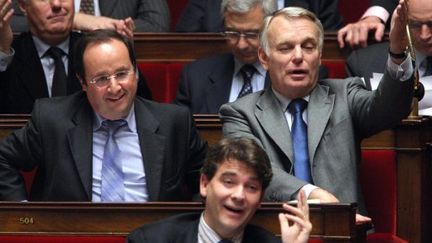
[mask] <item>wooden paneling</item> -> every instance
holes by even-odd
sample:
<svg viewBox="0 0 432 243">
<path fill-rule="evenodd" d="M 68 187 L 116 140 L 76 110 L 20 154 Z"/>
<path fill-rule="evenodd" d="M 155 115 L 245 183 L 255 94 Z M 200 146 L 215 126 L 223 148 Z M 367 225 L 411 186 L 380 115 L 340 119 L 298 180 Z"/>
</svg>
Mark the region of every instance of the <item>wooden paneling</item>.
<svg viewBox="0 0 432 243">
<path fill-rule="evenodd" d="M 77 203 L 40 203 L 34 202 L 24 203 L 0 202 L 0 235 L 14 234 L 22 235 L 33 234 L 102 235 L 125 235 L 141 225 L 153 222 L 175 214 L 190 212 L 199 212 L 203 210 L 203 204 L 190 202 L 178 203 L 151 203 L 129 204 Z M 355 213 L 357 208 L 356 204 L 344 204 L 311 204 L 310 209 L 310 217 L 313 224 L 312 237 L 322 239 L 326 242 L 365 242 L 366 231 L 371 225 L 355 225 Z M 267 229 L 275 234 L 280 235 L 278 215 L 282 208 L 280 203 L 263 203 L 254 216 L 252 223 Z"/>
</svg>

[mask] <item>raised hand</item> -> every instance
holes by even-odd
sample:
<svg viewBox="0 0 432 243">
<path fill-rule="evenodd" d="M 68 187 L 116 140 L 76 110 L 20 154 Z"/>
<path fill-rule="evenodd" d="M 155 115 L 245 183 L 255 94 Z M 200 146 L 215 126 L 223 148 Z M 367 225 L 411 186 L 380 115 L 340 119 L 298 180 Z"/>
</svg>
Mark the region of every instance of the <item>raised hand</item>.
<svg viewBox="0 0 432 243">
<path fill-rule="evenodd" d="M 307 243 L 309 238 L 310 233 L 312 229 L 312 225 L 309 219 L 309 209 L 304 192 L 303 190 L 298 193 L 298 198 L 297 207 L 291 206 L 287 204 L 283 204 L 283 208 L 290 213 L 280 213 L 279 216 L 280 227 L 281 227 L 282 242 L 287 243 Z"/>
</svg>

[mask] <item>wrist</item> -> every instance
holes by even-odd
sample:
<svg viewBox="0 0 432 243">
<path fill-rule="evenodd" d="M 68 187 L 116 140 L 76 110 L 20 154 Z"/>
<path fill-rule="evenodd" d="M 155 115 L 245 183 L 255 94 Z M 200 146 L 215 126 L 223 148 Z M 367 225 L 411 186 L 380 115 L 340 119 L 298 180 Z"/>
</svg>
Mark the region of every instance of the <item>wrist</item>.
<svg viewBox="0 0 432 243">
<path fill-rule="evenodd" d="M 390 56 L 391 57 L 395 59 L 405 59 L 407 57 L 407 53 L 405 51 L 399 52 L 401 53 L 392 52 L 390 49 L 389 47 L 388 52 Z"/>
</svg>

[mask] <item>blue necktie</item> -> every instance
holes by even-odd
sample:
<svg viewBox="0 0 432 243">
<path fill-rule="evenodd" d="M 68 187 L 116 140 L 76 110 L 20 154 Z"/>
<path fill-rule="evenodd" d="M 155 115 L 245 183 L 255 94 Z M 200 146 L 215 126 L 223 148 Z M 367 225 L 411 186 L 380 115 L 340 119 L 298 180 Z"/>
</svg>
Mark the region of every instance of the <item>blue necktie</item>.
<svg viewBox="0 0 432 243">
<path fill-rule="evenodd" d="M 425 66 L 424 68 L 425 72 L 424 72 L 423 76 L 428 76 L 432 75 L 432 56 L 430 56 L 426 58 L 422 63 L 422 65 L 424 61 L 425 62 Z"/>
<path fill-rule="evenodd" d="M 307 101 L 303 99 L 295 99 L 291 101 L 288 107 L 289 112 L 293 115 L 293 123 L 291 129 L 291 133 L 294 155 L 294 175 L 298 178 L 308 182 L 312 184 L 312 180 L 310 170 L 310 165 L 308 153 L 307 128 L 307 126 L 302 117 L 302 114 L 307 105 Z"/>
<path fill-rule="evenodd" d="M 107 133 L 107 140 L 104 149 L 103 162 L 102 166 L 101 179 L 101 202 L 124 202 L 124 195 L 125 191 L 124 186 L 124 176 L 122 168 L 122 164 L 121 160 L 119 156 L 119 148 L 115 138 L 115 135 L 120 128 L 126 126 L 127 122 L 124 120 L 116 120 L 114 121 L 106 120 L 102 122 L 102 127 Z"/>
<path fill-rule="evenodd" d="M 240 69 L 240 72 L 243 78 L 243 85 L 239 94 L 237 98 L 240 98 L 248 94 L 252 93 L 252 83 L 251 85 L 252 78 L 255 72 L 256 72 L 256 68 L 252 65 L 249 64 L 245 65 Z"/>
</svg>

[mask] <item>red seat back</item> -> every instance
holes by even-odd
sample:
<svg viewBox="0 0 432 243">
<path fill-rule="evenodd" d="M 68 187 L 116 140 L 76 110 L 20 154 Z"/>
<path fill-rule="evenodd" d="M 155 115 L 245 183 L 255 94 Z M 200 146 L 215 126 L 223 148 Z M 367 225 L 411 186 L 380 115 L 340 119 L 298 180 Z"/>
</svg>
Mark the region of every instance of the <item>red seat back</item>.
<svg viewBox="0 0 432 243">
<path fill-rule="evenodd" d="M 396 152 L 393 150 L 362 150 L 362 161 L 359 173 L 361 184 L 366 203 L 366 207 L 375 227 L 375 231 L 378 232 L 396 234 L 397 230 L 397 202 L 396 157 Z"/>
<path fill-rule="evenodd" d="M 57 236 L 47 235 L 7 235 L 3 236 L 0 236 L 0 243 L 125 243 L 125 236 L 77 236 L 55 235 Z"/>
</svg>

